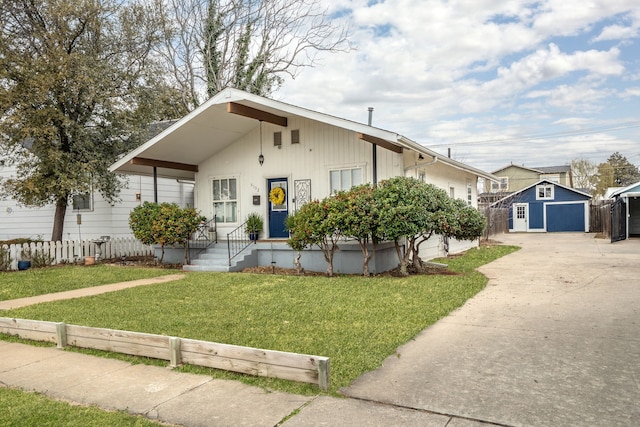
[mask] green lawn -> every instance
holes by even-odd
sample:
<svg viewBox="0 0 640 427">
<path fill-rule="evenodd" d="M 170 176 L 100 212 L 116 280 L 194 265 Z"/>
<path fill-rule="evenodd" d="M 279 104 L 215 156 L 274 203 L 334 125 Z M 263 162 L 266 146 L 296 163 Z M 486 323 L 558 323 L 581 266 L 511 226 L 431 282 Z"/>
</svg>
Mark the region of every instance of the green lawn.
<svg viewBox="0 0 640 427">
<path fill-rule="evenodd" d="M 364 373 L 380 366 L 384 359 L 422 330 L 461 305 L 485 286 L 487 278 L 473 270 L 480 265 L 514 251 L 516 247 L 496 246 L 469 251 L 463 256 L 445 260 L 458 275 L 426 275 L 401 278 L 383 276 L 370 278 L 355 276 L 328 277 L 263 275 L 230 273 L 191 273 L 183 280 L 73 300 L 54 302 L 8 311 L 4 316 L 161 334 L 276 350 L 327 356 L 331 359 L 331 392 L 335 393 Z M 318 387 L 276 380 L 230 375 L 248 382 L 295 393 L 318 394 Z M 189 372 L 215 372 L 194 367 L 184 367 Z M 227 377 L 231 374 L 217 372 L 212 375 Z"/>
<path fill-rule="evenodd" d="M 121 282 L 170 274 L 176 274 L 176 270 L 152 268 L 125 267 L 104 265 L 86 266 L 74 266 L 68 265 L 54 267 L 11 272 L 0 272 L 0 301 L 8 300 L 76 289 Z"/>
<path fill-rule="evenodd" d="M 51 399 L 39 394 L 0 387 L 0 425 L 5 426 L 36 427 L 43 427 L 47 426 L 56 427 L 62 426 L 69 427 L 87 427 L 91 426 L 100 427 L 106 426 L 115 427 L 150 427 L 163 425 L 151 421 L 143 417 L 130 415 L 122 412 L 115 412 L 105 411 L 95 407 L 79 406 Z"/>
</svg>

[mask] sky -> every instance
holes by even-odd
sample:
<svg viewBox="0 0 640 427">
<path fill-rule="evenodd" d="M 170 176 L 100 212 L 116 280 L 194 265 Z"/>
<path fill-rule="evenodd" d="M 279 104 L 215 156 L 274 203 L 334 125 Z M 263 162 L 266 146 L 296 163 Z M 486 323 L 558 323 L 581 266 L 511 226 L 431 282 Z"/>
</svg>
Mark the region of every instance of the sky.
<svg viewBox="0 0 640 427">
<path fill-rule="evenodd" d="M 489 172 L 512 163 L 529 167 L 564 165 L 579 157 L 600 164 L 616 151 L 640 167 L 640 0 L 377 0 L 322 0 L 337 24 L 348 24 L 353 49 L 346 53 L 322 53 L 314 67 L 303 69 L 294 80 L 287 80 L 274 97 L 286 102 L 363 123 L 368 121 L 368 107 L 373 107 L 373 125 L 403 135 L 444 155 L 450 150 L 452 158 Z"/>
</svg>

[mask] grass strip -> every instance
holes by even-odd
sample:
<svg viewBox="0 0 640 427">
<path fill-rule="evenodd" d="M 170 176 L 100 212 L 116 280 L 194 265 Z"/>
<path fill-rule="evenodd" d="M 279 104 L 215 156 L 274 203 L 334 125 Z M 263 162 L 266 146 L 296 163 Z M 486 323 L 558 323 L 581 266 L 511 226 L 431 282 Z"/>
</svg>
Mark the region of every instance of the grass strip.
<svg viewBox="0 0 640 427">
<path fill-rule="evenodd" d="M 152 421 L 140 416 L 135 416 L 122 412 L 106 411 L 93 406 L 79 406 L 52 399 L 40 394 L 7 388 L 0 388 L 0 425 L 5 426 L 36 427 L 44 427 L 48 426 L 55 427 L 63 426 L 70 427 L 101 427 L 105 426 L 116 427 L 147 427 L 164 425 Z"/>
</svg>

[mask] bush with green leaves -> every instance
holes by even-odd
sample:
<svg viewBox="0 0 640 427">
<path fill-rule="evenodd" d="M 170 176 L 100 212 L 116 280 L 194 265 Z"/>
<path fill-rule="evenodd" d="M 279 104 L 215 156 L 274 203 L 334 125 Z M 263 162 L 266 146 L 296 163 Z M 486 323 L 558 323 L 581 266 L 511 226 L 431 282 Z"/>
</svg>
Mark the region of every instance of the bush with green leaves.
<svg viewBox="0 0 640 427">
<path fill-rule="evenodd" d="M 321 248 L 329 265 L 327 273 L 333 275 L 332 259 L 340 237 L 348 237 L 357 240 L 363 253 L 363 275 L 369 275 L 368 262 L 372 256 L 368 248 L 370 242 L 376 243 L 380 241 L 390 241 L 394 242 L 400 265 L 401 274 L 407 275 L 410 261 L 418 271 L 423 268 L 418 248 L 434 234 L 464 240 L 474 240 L 481 235 L 485 225 L 484 217 L 477 209 L 467 205 L 464 201 L 451 199 L 447 192 L 433 185 L 408 177 L 396 177 L 381 182 L 375 187 L 367 185 L 357 186 L 346 192 L 342 191 L 320 201 L 313 201 L 302 206 L 300 210 L 288 218 L 287 227 L 290 232 L 289 246 L 299 251 L 314 244 Z"/>
<path fill-rule="evenodd" d="M 161 252 L 160 263 L 163 259 L 165 246 L 181 245 L 185 245 L 185 260 L 186 258 L 186 244 L 190 237 L 197 229 L 198 225 L 206 219 L 193 208 L 182 208 L 174 203 L 163 203 L 159 204 L 155 203 L 145 202 L 132 210 L 129 219 L 129 224 L 133 232 L 134 236 L 144 244 L 150 245 L 155 244 L 161 246 Z"/>
</svg>

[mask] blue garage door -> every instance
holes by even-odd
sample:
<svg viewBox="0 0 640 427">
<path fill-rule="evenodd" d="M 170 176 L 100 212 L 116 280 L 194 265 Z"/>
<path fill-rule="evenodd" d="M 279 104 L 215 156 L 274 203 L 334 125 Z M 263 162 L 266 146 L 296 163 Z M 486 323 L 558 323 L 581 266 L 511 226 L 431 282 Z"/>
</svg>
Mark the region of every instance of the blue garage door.
<svg viewBox="0 0 640 427">
<path fill-rule="evenodd" d="M 578 204 L 566 204 L 546 205 L 547 231 L 550 232 L 554 232 L 585 231 L 585 205 L 582 203 Z"/>
</svg>

